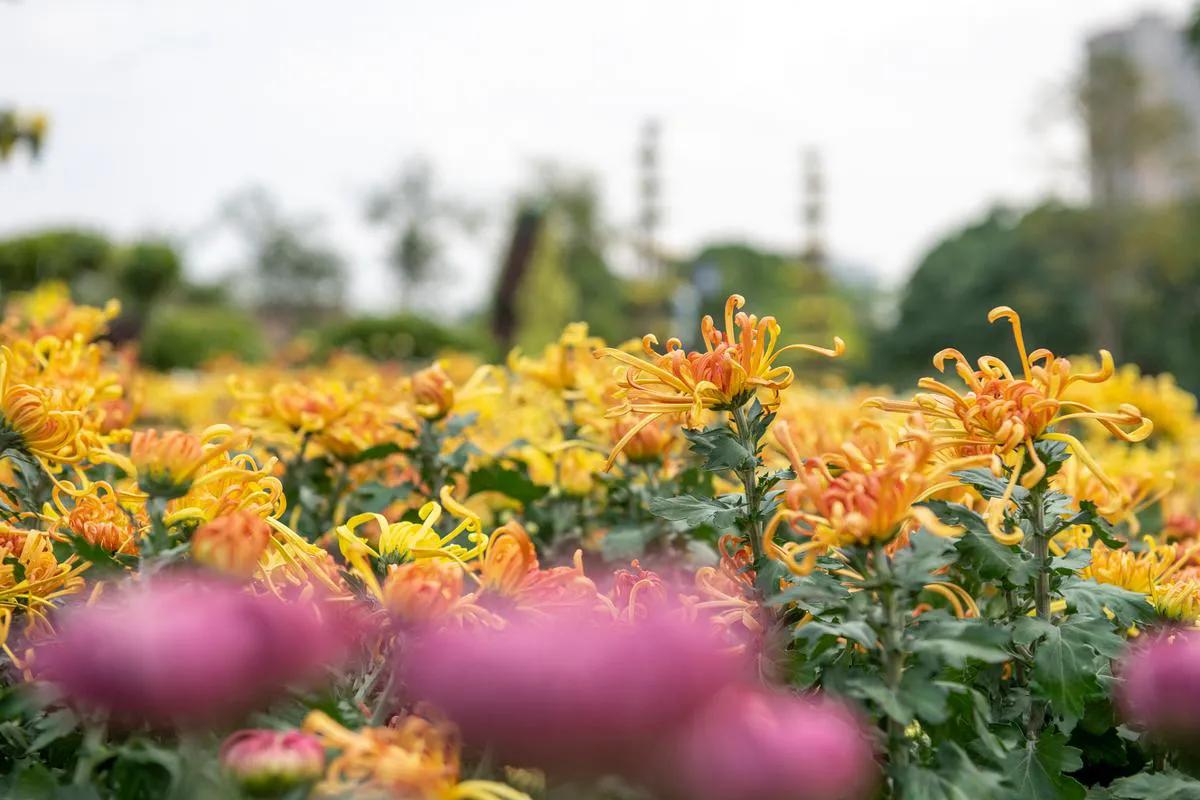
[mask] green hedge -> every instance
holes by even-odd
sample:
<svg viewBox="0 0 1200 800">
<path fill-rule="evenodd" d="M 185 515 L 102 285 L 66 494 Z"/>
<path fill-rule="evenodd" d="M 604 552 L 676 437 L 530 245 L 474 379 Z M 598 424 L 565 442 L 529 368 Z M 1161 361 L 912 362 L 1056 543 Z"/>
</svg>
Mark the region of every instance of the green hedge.
<svg viewBox="0 0 1200 800">
<path fill-rule="evenodd" d="M 357 317 L 329 324 L 316 332 L 317 356 L 322 357 L 334 350 L 347 350 L 378 360 L 429 359 L 448 349 L 488 352 L 486 340 L 475 328 L 449 329 L 425 318 L 409 314 L 400 314 L 386 317 Z"/>
<path fill-rule="evenodd" d="M 267 349 L 262 330 L 254 319 L 243 311 L 213 307 L 167 305 L 155 308 L 151 314 L 142 335 L 141 358 L 146 365 L 162 370 L 197 367 L 215 356 L 229 354 L 251 361 L 265 357 Z"/>
</svg>

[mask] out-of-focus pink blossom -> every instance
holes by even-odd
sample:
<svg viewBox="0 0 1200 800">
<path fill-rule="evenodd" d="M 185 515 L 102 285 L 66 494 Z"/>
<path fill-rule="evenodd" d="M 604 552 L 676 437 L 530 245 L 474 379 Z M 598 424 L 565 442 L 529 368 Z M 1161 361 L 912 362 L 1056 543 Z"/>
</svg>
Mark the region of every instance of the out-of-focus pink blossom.
<svg viewBox="0 0 1200 800">
<path fill-rule="evenodd" d="M 146 585 L 130 586 L 96 605 L 77 608 L 64 614 L 57 637 L 38 648 L 39 676 L 58 684 L 75 704 L 109 711 L 116 720 L 157 725 L 201 725 L 231 720 L 270 700 L 288 684 L 312 680 L 342 653 L 347 639 L 310 604 L 284 602 L 272 597 L 255 596 L 230 583 L 189 578 L 161 579 Z"/>
<path fill-rule="evenodd" d="M 1181 630 L 1160 634 L 1134 646 L 1118 666 L 1117 673 L 1122 680 L 1117 693 L 1118 705 L 1124 717 L 1135 726 L 1145 730 L 1152 736 L 1170 746 L 1200 752 L 1200 634 Z"/>
<path fill-rule="evenodd" d="M 688 725 L 680 729 L 672 755 L 658 773 L 669 795 L 696 800 L 857 800 L 871 796 L 879 775 L 869 740 L 854 714 L 831 700 L 806 699 L 746 686 L 731 688 L 713 699 Z"/>
<path fill-rule="evenodd" d="M 592 618 L 572 614 L 547 620 L 514 622 L 500 631 L 439 631 L 415 638 L 405 646 L 400 673 L 411 695 L 441 708 L 460 727 L 467 742 L 490 745 L 498 757 L 506 762 L 577 774 L 619 772 L 653 757 L 664 737 L 695 712 L 719 688 L 745 677 L 746 662 L 719 643 L 709 626 L 661 616 L 631 623 L 597 622 Z"/>
<path fill-rule="evenodd" d="M 251 796 L 277 796 L 295 786 L 317 780 L 323 774 L 325 762 L 324 748 L 316 737 L 297 731 L 281 731 L 257 729 L 240 730 L 227 738 L 221 748 L 220 759 L 222 766 L 234 779 L 245 793 Z"/>
</svg>

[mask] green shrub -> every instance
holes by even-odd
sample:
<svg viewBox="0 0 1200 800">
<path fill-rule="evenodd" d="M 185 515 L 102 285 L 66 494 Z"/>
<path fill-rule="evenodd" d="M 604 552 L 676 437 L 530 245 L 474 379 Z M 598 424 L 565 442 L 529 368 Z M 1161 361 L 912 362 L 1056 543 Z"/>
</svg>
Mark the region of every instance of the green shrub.
<svg viewBox="0 0 1200 800">
<path fill-rule="evenodd" d="M 265 356 L 267 348 L 260 325 L 243 311 L 211 307 L 183 306 L 168 305 L 154 308 L 142 334 L 141 357 L 144 363 L 157 369 L 193 368 L 218 355 L 232 355 L 248 360 L 258 360 Z"/>
<path fill-rule="evenodd" d="M 386 317 L 357 317 L 330 324 L 317 331 L 317 355 L 322 357 L 333 350 L 345 350 L 378 360 L 428 359 L 447 349 L 487 351 L 486 340 L 474 330 L 452 330 L 425 318 L 409 314 L 400 314 Z"/>
<path fill-rule="evenodd" d="M 20 291 L 29 290 L 39 283 L 50 280 L 60 280 L 73 283 L 85 274 L 102 272 L 111 258 L 112 244 L 104 235 L 84 230 L 63 229 L 41 231 L 0 241 L 0 288 L 6 291 Z"/>
</svg>

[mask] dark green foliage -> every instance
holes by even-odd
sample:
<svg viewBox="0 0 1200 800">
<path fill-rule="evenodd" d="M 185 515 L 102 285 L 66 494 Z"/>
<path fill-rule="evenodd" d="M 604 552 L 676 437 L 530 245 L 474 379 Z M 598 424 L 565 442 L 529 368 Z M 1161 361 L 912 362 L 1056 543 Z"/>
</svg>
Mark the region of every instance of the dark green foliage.
<svg viewBox="0 0 1200 800">
<path fill-rule="evenodd" d="M 257 360 L 266 355 L 266 347 L 259 324 L 247 313 L 230 309 L 174 305 L 156 307 L 150 316 L 143 334 L 140 356 L 145 364 L 158 369 L 194 368 L 219 355 L 233 355 L 246 360 Z"/>
</svg>

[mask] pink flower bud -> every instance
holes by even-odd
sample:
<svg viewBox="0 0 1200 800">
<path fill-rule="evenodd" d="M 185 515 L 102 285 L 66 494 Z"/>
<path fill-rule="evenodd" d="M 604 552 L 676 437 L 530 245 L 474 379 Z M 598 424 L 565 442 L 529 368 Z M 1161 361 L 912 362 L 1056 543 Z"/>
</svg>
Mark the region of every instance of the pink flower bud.
<svg viewBox="0 0 1200 800">
<path fill-rule="evenodd" d="M 499 631 L 442 630 L 414 639 L 403 654 L 402 674 L 412 695 L 442 709 L 459 725 L 468 743 L 491 746 L 498 757 L 509 763 L 578 774 L 628 771 L 659 749 L 661 736 L 692 714 L 718 689 L 744 676 L 747 664 L 717 642 L 710 627 L 659 616 L 633 623 L 596 622 L 593 618 L 572 614 L 539 621 L 518 621 Z"/>
<path fill-rule="evenodd" d="M 237 782 L 243 791 L 252 796 L 276 796 L 298 785 L 315 781 L 323 775 L 325 761 L 324 750 L 319 740 L 312 736 L 298 731 L 279 731 L 259 729 L 249 729 L 236 732 L 226 739 L 220 751 L 220 761 L 223 767 Z"/>
<path fill-rule="evenodd" d="M 659 781 L 672 781 L 669 794 L 694 800 L 729 800 L 733 798 L 754 798 L 758 800 L 854 800 L 871 796 L 879 775 L 870 743 L 857 719 L 849 710 L 830 700 L 805 698 L 747 687 L 734 687 L 720 694 L 680 732 L 668 767 L 659 769 Z"/>
<path fill-rule="evenodd" d="M 1116 671 L 1122 681 L 1117 691 L 1117 700 L 1121 713 L 1128 721 L 1168 746 L 1200 753 L 1200 634 L 1188 631 L 1176 630 L 1148 638 L 1145 642 L 1134 645 L 1119 664 Z"/>
<path fill-rule="evenodd" d="M 41 645 L 37 657 L 41 677 L 54 682 L 77 704 L 110 712 L 119 721 L 157 725 L 203 725 L 232 720 L 276 697 L 286 685 L 315 679 L 326 665 L 338 658 L 347 642 L 314 606 L 252 595 L 231 584 L 209 580 L 173 578 L 127 588 L 95 605 L 77 608 L 64 614 L 57 638 Z"/>
</svg>

